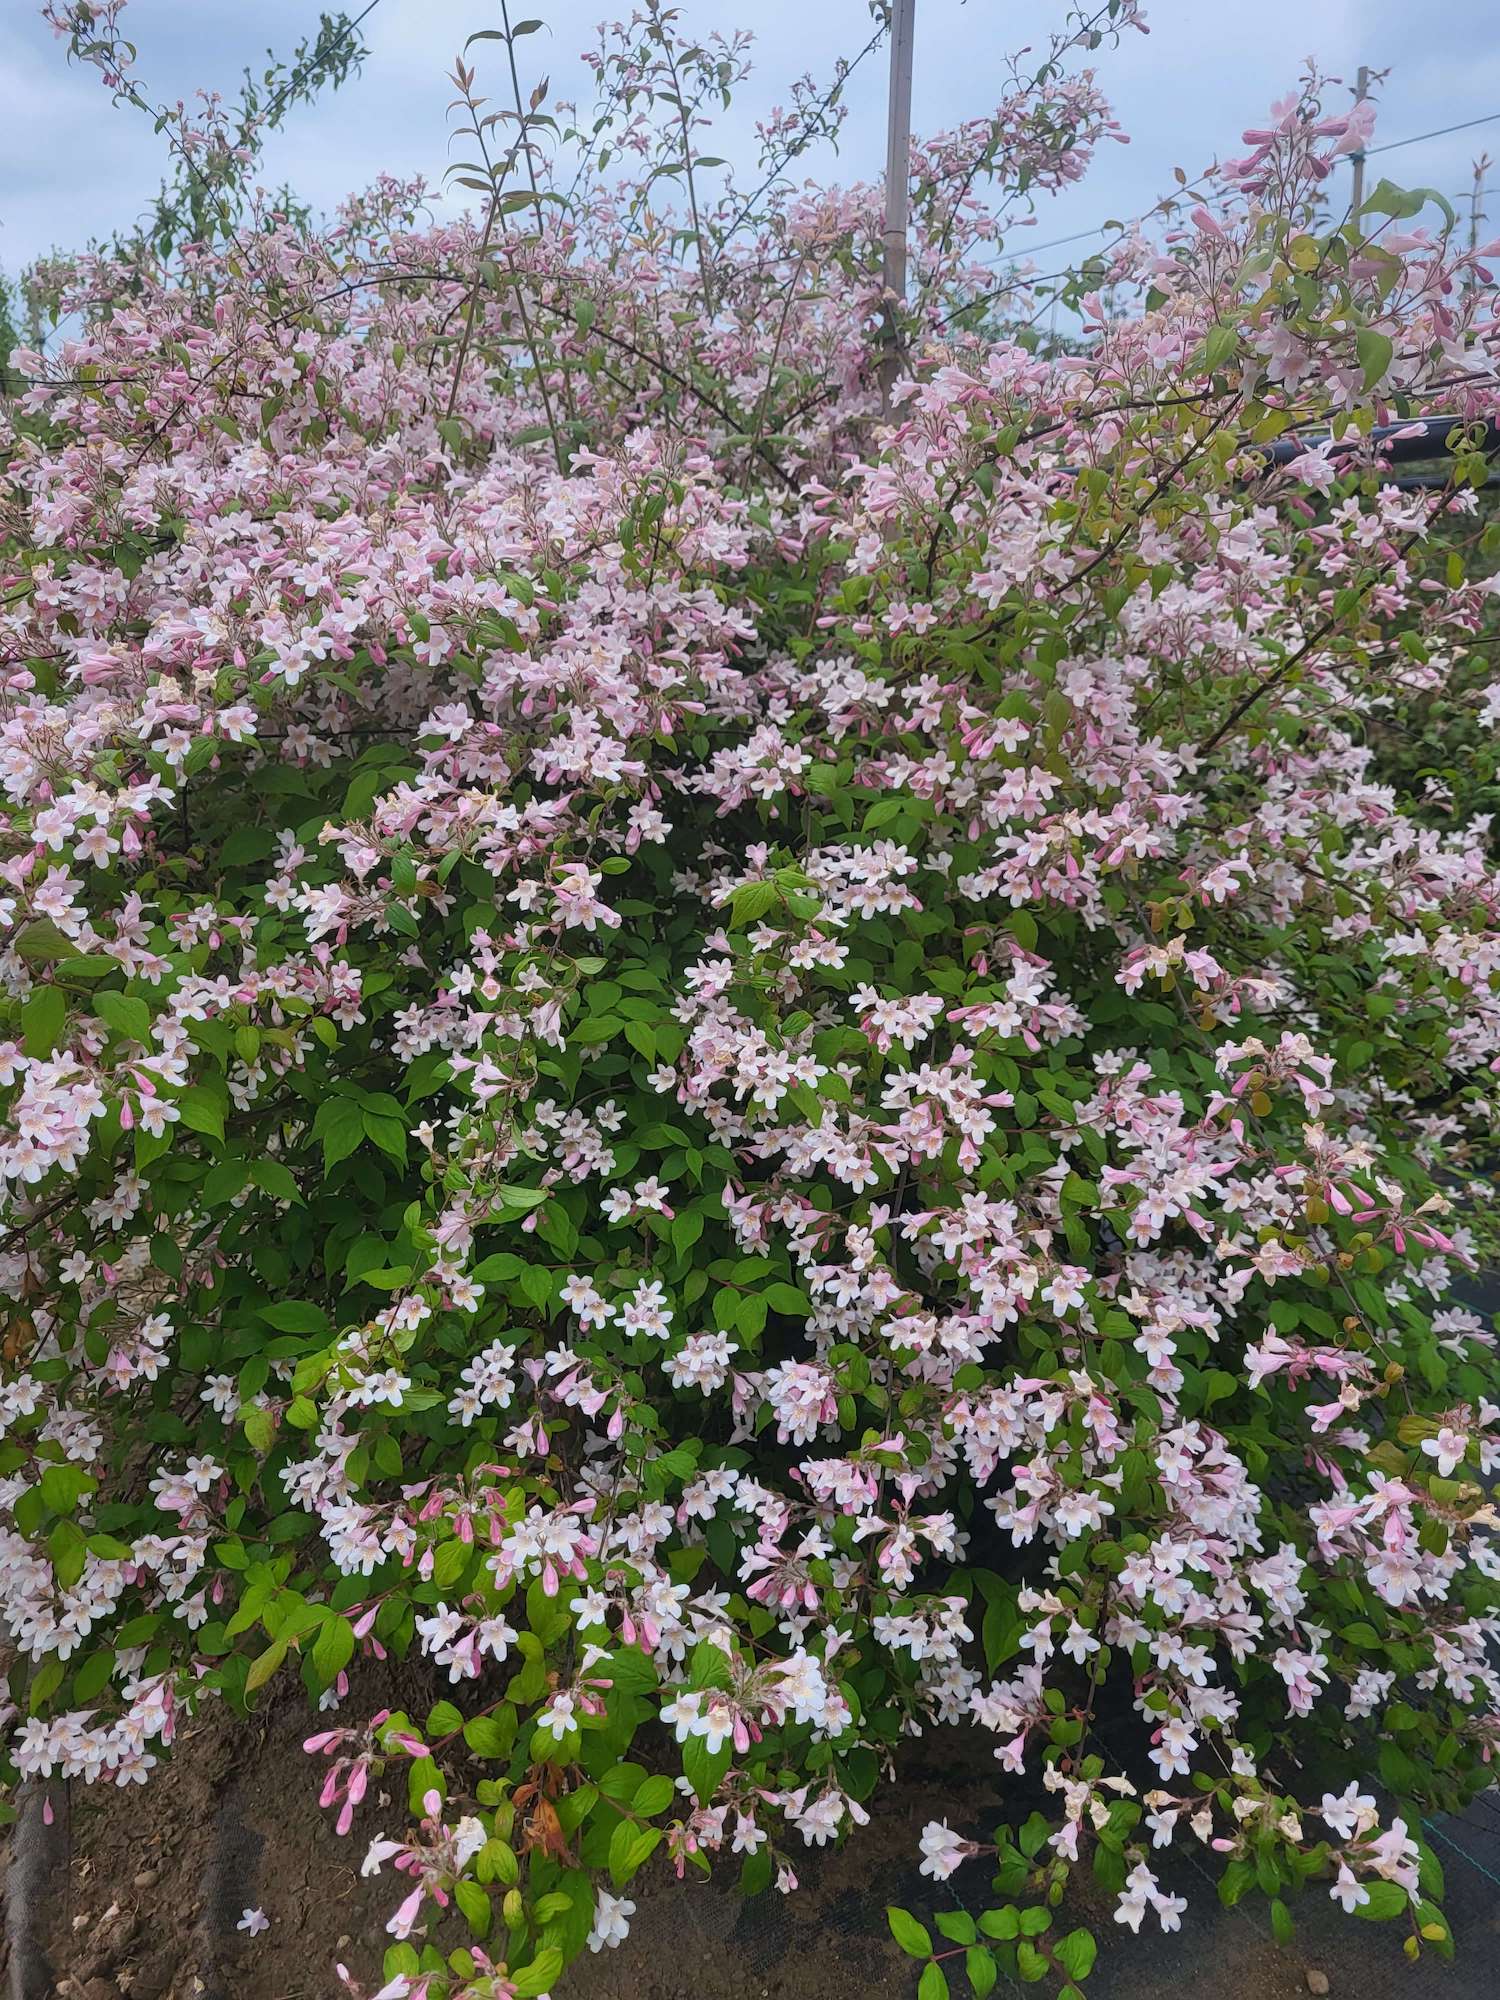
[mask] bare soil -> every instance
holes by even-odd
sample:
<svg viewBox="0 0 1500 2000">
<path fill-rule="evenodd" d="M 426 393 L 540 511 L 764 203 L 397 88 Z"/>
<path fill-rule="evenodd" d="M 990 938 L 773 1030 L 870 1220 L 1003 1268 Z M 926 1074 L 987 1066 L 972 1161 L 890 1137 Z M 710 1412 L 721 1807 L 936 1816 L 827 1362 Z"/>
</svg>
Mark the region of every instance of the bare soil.
<svg viewBox="0 0 1500 2000">
<path fill-rule="evenodd" d="M 199 2000 L 219 1995 L 236 2000 L 309 2000 L 339 1991 L 327 1947 L 337 1938 L 350 1969 L 368 1976 L 379 1968 L 391 1882 L 362 1881 L 357 1870 L 365 1849 L 357 1831 L 343 1842 L 333 1838 L 332 1815 L 318 1811 L 316 1771 L 300 1743 L 311 1727 L 305 1706 L 294 1700 L 279 1705 L 263 1723 L 245 1724 L 216 1709 L 185 1730 L 172 1759 L 139 1791 L 72 1786 L 69 1802 L 71 1857 L 45 1913 L 47 1955 L 58 1995 L 97 2000 Z M 261 1906 L 272 1919 L 271 1931 L 253 1939 L 235 1929 L 245 1909 Z"/>
<path fill-rule="evenodd" d="M 393 1880 L 361 1881 L 358 1869 L 370 1836 L 402 1825 L 404 1805 L 374 1800 L 342 1842 L 317 1804 L 316 1769 L 300 1745 L 312 1725 L 299 1695 L 291 1693 L 250 1724 L 214 1708 L 185 1730 L 172 1759 L 141 1791 L 73 1787 L 60 1859 L 32 1912 L 46 1966 L 33 1945 L 9 1968 L 9 2000 L 334 2000 L 342 1990 L 332 1968 L 337 1957 L 361 1980 L 377 1985 Z M 841 1849 L 807 1853 L 797 1893 L 741 1902 L 730 1885 L 650 1870 L 631 1890 L 638 1907 L 625 1945 L 583 1960 L 566 1983 L 579 2000 L 914 2000 L 916 1968 L 890 1940 L 883 1908 L 898 1902 L 926 1921 L 967 1894 L 974 1910 L 984 1907 L 985 1876 L 977 1867 L 938 1887 L 918 1874 L 918 1836 L 929 1818 L 979 1831 L 1017 1809 L 973 1735 L 955 1732 L 917 1747 L 904 1783 L 876 1801 L 872 1822 Z M 1449 1906 L 1462 1949 L 1451 1968 L 1427 1953 L 1415 1968 L 1403 1960 L 1395 1926 L 1349 1923 L 1314 1889 L 1298 1908 L 1298 1939 L 1285 1950 L 1272 1941 L 1261 1906 L 1224 1912 L 1189 1856 L 1173 1864 L 1191 1904 L 1180 1936 L 1132 1938 L 1114 1926 L 1108 1901 L 1085 1893 L 1057 1913 L 1061 1924 L 1090 1923 L 1102 1946 L 1089 2000 L 1296 2000 L 1328 1983 L 1334 2000 L 1494 2000 L 1500 1989 L 1500 1813 L 1480 1805 L 1439 1850 L 1450 1871 Z M 440 1689 L 365 1689 L 368 1699 L 421 1710 Z M 263 1907 L 272 1929 L 253 1939 L 234 1928 L 246 1907 Z M 959 1959 L 951 1968 L 955 1995 L 968 1993 Z"/>
</svg>

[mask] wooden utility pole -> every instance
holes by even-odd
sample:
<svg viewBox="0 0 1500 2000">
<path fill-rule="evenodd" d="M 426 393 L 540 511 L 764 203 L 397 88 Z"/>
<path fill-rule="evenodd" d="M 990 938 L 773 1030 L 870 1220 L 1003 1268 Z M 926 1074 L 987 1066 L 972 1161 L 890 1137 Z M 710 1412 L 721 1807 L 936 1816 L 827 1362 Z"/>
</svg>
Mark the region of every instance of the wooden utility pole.
<svg viewBox="0 0 1500 2000">
<path fill-rule="evenodd" d="M 893 0 L 891 32 L 892 36 L 886 169 L 883 277 L 885 290 L 899 301 L 905 300 L 906 284 L 911 116 L 915 0 Z"/>
<path fill-rule="evenodd" d="M 1352 210 L 1354 223 L 1358 230 L 1363 205 L 1365 154 L 1362 146 L 1352 157 L 1353 169 Z M 1355 98 L 1356 105 L 1367 99 L 1369 88 L 1369 71 L 1367 65 L 1359 65 Z"/>
<path fill-rule="evenodd" d="M 906 297 L 911 117 L 915 0 L 891 0 L 891 48 L 883 246 L 883 280 L 888 351 L 881 372 L 886 401 L 899 368 L 899 314 Z"/>
</svg>

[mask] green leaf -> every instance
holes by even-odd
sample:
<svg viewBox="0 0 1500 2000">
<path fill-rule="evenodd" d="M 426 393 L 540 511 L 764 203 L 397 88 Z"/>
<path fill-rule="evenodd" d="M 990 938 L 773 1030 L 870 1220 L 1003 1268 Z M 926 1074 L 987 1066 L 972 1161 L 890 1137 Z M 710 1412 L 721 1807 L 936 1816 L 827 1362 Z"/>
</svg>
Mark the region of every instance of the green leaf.
<svg viewBox="0 0 1500 2000">
<path fill-rule="evenodd" d="M 26 924 L 17 932 L 12 945 L 21 958 L 34 962 L 43 962 L 67 958 L 75 953 L 75 944 L 54 920 L 42 917 Z"/>
<path fill-rule="evenodd" d="M 965 1968 L 975 2000 L 984 2000 L 996 1983 L 998 1969 L 993 1955 L 986 1947 L 973 1947 L 965 1953 Z"/>
<path fill-rule="evenodd" d="M 627 1020 L 624 1025 L 625 1038 L 632 1048 L 649 1062 L 655 1062 L 657 1054 L 657 1039 L 655 1029 L 647 1023 L 639 1020 Z"/>
<path fill-rule="evenodd" d="M 467 1877 L 459 1877 L 454 1884 L 454 1897 L 474 1936 L 483 1937 L 488 1933 L 493 1915 L 490 1897 L 478 1883 Z"/>
<path fill-rule="evenodd" d="M 679 1256 L 683 1256 L 702 1236 L 705 1224 L 702 1212 L 695 1207 L 683 1211 L 675 1216 L 670 1229 L 673 1250 Z"/>
<path fill-rule="evenodd" d="M 657 1827 L 636 1828 L 634 1840 L 627 1856 L 628 1873 L 633 1876 L 651 1855 L 666 1836 L 665 1829 Z"/>
<path fill-rule="evenodd" d="M 1399 219 L 1408 219 L 1415 216 L 1430 201 L 1440 209 L 1451 229 L 1457 218 L 1449 199 L 1436 189 L 1426 188 L 1407 190 L 1398 187 L 1387 179 L 1382 179 L 1371 193 L 1363 199 L 1361 214 L 1383 214 Z"/>
<path fill-rule="evenodd" d="M 78 1583 L 84 1573 L 86 1558 L 86 1543 L 82 1532 L 71 1519 L 62 1519 L 56 1523 L 48 1537 L 48 1550 L 58 1585 L 64 1589 L 70 1589 Z"/>
<path fill-rule="evenodd" d="M 954 1942 L 969 1945 L 974 1944 L 978 1938 L 974 1918 L 966 1911 L 937 1913 L 935 1920 L 939 1932 L 946 1938 Z"/>
<path fill-rule="evenodd" d="M 865 814 L 862 824 L 864 830 L 872 830 L 890 822 L 905 813 L 913 802 L 909 797 L 884 797 L 871 805 Z"/>
<path fill-rule="evenodd" d="M 762 1295 L 769 1310 L 785 1317 L 809 1317 L 812 1311 L 811 1301 L 805 1292 L 790 1284 L 783 1282 L 776 1282 L 766 1287 Z"/>
<path fill-rule="evenodd" d="M 779 901 L 779 891 L 775 883 L 770 881 L 759 881 L 741 885 L 734 893 L 730 905 L 730 928 L 741 928 L 763 918 Z"/>
<path fill-rule="evenodd" d="M 364 1133 L 383 1151 L 404 1165 L 407 1155 L 407 1139 L 406 1128 L 400 1119 L 363 1110 L 362 1115 Z"/>
<path fill-rule="evenodd" d="M 1046 1977 L 1048 1967 L 1046 1957 L 1027 1938 L 1023 1937 L 1018 1940 L 1016 1947 L 1017 1968 L 1022 1981 L 1029 1984 L 1038 1982 Z"/>
<path fill-rule="evenodd" d="M 182 1124 L 188 1128 L 220 1139 L 224 1138 L 224 1112 L 221 1100 L 205 1086 L 198 1084 L 188 1087 L 177 1101 Z"/>
<path fill-rule="evenodd" d="M 627 1804 L 632 1801 L 644 1779 L 645 1774 L 641 1766 L 628 1761 L 610 1767 L 602 1773 L 598 1781 L 598 1789 L 605 1798 L 619 1804 Z"/>
<path fill-rule="evenodd" d="M 376 1265 L 364 1269 L 359 1273 L 357 1282 L 375 1289 L 391 1291 L 403 1288 L 410 1283 L 413 1266 L 407 1265 L 391 1267 Z"/>
<path fill-rule="evenodd" d="M 266 827 L 245 826 L 233 829 L 225 838 L 219 850 L 220 859 L 226 865 L 232 867 L 263 859 L 275 850 L 275 837 Z"/>
<path fill-rule="evenodd" d="M 296 1181 L 288 1168 L 279 1161 L 263 1158 L 250 1163 L 250 1178 L 261 1191 L 277 1199 L 301 1203 L 302 1197 Z"/>
<path fill-rule="evenodd" d="M 508 1281 L 518 1278 L 526 1267 L 514 1253 L 502 1252 L 485 1258 L 472 1268 L 471 1276 L 478 1282 L 487 1284 Z"/>
<path fill-rule="evenodd" d="M 259 1308 L 259 1316 L 279 1331 L 302 1334 L 322 1333 L 329 1330 L 330 1324 L 327 1314 L 313 1302 L 302 1300 L 280 1300 Z"/>
<path fill-rule="evenodd" d="M 284 1661 L 289 1647 L 289 1639 L 282 1637 L 277 1639 L 252 1661 L 246 1676 L 245 1692 L 252 1692 L 271 1678 Z"/>
<path fill-rule="evenodd" d="M 613 1015 L 604 1014 L 585 1018 L 569 1031 L 570 1042 L 586 1046 L 598 1045 L 610 1040 L 623 1026 L 621 1019 Z"/>
<path fill-rule="evenodd" d="M 701 1691 L 709 1688 L 728 1689 L 733 1683 L 733 1666 L 724 1648 L 709 1640 L 702 1640 L 695 1647 L 689 1664 L 689 1684 L 692 1689 Z"/>
<path fill-rule="evenodd" d="M 625 1818 L 617 1825 L 611 1838 L 608 1861 L 612 1881 L 617 1888 L 629 1881 L 654 1851 L 664 1837 L 664 1829 L 657 1827 L 640 1828 Z"/>
<path fill-rule="evenodd" d="M 362 1143 L 365 1136 L 364 1120 L 361 1108 L 353 1099 L 342 1097 L 325 1099 L 314 1119 L 313 1132 L 322 1141 L 325 1168 L 330 1167 L 354 1152 Z"/>
<path fill-rule="evenodd" d="M 213 1209 L 228 1206 L 249 1182 L 251 1175 L 251 1163 L 243 1158 L 232 1158 L 214 1164 L 204 1177 L 200 1189 L 200 1199 L 205 1208 Z"/>
<path fill-rule="evenodd" d="M 1073 1931 L 1053 1945 L 1054 1955 L 1073 1980 L 1085 1979 L 1094 1966 L 1097 1953 L 1096 1940 L 1087 1929 L 1080 1928 Z"/>
<path fill-rule="evenodd" d="M 1406 1892 L 1397 1883 L 1376 1879 L 1366 1879 L 1363 1884 L 1368 1894 L 1368 1900 L 1357 1906 L 1355 1914 L 1363 1919 L 1381 1921 L 1400 1918 L 1409 1907 L 1410 1900 Z"/>
<path fill-rule="evenodd" d="M 1237 327 L 1220 321 L 1210 328 L 1205 339 L 1204 364 L 1211 371 L 1218 370 L 1234 358 L 1239 349 L 1240 337 Z"/>
<path fill-rule="evenodd" d="M 111 1678 L 115 1665 L 114 1651 L 105 1650 L 89 1656 L 73 1673 L 71 1685 L 71 1700 L 75 1703 L 89 1704 L 100 1694 Z"/>
<path fill-rule="evenodd" d="M 918 2000 L 948 2000 L 949 1986 L 946 1975 L 939 1964 L 933 1961 L 924 1966 L 917 1988 Z"/>
<path fill-rule="evenodd" d="M 447 1784 L 444 1774 L 430 1755 L 425 1755 L 412 1760 L 407 1769 L 408 1808 L 414 1816 L 420 1816 L 424 1810 L 425 1797 L 429 1790 L 436 1791 L 441 1799 L 447 1796 Z"/>
<path fill-rule="evenodd" d="M 694 1735 L 689 1737 L 682 1747 L 683 1770 L 700 1804 L 707 1802 L 713 1795 L 730 1764 L 733 1752 L 732 1742 L 726 1738 L 717 1751 L 709 1751 L 706 1738 Z"/>
<path fill-rule="evenodd" d="M 464 1742 L 475 1755 L 488 1760 L 498 1760 L 508 1755 L 516 1733 L 515 1710 L 507 1705 L 492 1715 L 473 1717 L 463 1727 Z M 503 1721 L 502 1717 L 509 1718 L 509 1726 Z"/>
<path fill-rule="evenodd" d="M 330 1685 L 352 1658 L 356 1643 L 353 1629 L 344 1617 L 330 1617 L 320 1628 L 312 1650 L 312 1660 L 320 1682 L 325 1686 Z"/>
<path fill-rule="evenodd" d="M 243 1429 L 248 1442 L 262 1456 L 270 1450 L 274 1441 L 275 1427 L 271 1413 L 262 1407 L 253 1406 L 246 1410 L 243 1419 Z"/>
<path fill-rule="evenodd" d="M 891 1932 L 898 1945 L 909 1955 L 916 1957 L 931 1957 L 932 1943 L 929 1931 L 906 1910 L 898 1906 L 887 1906 L 886 1914 Z"/>
<path fill-rule="evenodd" d="M 555 1946 L 547 1946 L 528 1965 L 507 1975 L 507 1984 L 518 2000 L 531 2000 L 547 1991 L 555 1983 L 564 1966 L 563 1952 Z"/>
<path fill-rule="evenodd" d="M 1019 1649 L 1020 1639 L 1025 1623 L 1017 1607 L 1014 1586 L 1004 1586 L 989 1600 L 981 1626 L 981 1640 L 988 1668 L 993 1672 Z"/>
<path fill-rule="evenodd" d="M 553 1190 L 532 1188 L 510 1184 L 502 1184 L 497 1191 L 501 1205 L 506 1213 L 519 1215 L 529 1212 L 545 1204 L 552 1196 Z"/>
<path fill-rule="evenodd" d="M 94 1012 L 122 1039 L 149 1046 L 151 1038 L 151 1013 L 143 1001 L 115 991 L 107 991 L 95 994 L 93 1001 Z"/>
<path fill-rule="evenodd" d="M 47 1506 L 59 1514 L 70 1513 L 82 1495 L 92 1490 L 94 1483 L 91 1477 L 79 1466 L 69 1463 L 47 1465 L 40 1477 L 41 1495 Z"/>
<path fill-rule="evenodd" d="M 24 1053 L 33 1057 L 47 1057 L 57 1049 L 62 1040 L 67 1010 L 67 997 L 59 986 L 44 984 L 37 987 L 23 1003 L 21 1011 L 22 1043 Z"/>
<path fill-rule="evenodd" d="M 95 1555 L 108 1560 L 129 1560 L 133 1552 L 130 1544 L 109 1535 L 96 1533 L 88 1536 L 87 1545 L 89 1551 Z"/>
<path fill-rule="evenodd" d="M 654 1774 L 642 1780 L 631 1801 L 633 1812 L 642 1817 L 651 1817 L 667 1809 L 676 1797 L 675 1788 L 669 1778 L 661 1774 Z"/>
<path fill-rule="evenodd" d="M 433 1574 L 435 1582 L 441 1590 L 447 1590 L 453 1586 L 469 1565 L 471 1554 L 470 1546 L 456 1539 L 441 1543 L 435 1554 Z"/>
<path fill-rule="evenodd" d="M 1389 370 L 1394 353 L 1394 344 L 1389 336 L 1371 328 L 1361 328 L 1356 335 L 1356 349 L 1359 361 L 1364 373 L 1364 386 L 1367 391 L 1373 389 Z"/>
<path fill-rule="evenodd" d="M 61 1685 L 65 1673 L 64 1662 L 54 1655 L 37 1669 L 31 1680 L 28 1695 L 28 1706 L 31 1714 L 39 1714 Z"/>
</svg>

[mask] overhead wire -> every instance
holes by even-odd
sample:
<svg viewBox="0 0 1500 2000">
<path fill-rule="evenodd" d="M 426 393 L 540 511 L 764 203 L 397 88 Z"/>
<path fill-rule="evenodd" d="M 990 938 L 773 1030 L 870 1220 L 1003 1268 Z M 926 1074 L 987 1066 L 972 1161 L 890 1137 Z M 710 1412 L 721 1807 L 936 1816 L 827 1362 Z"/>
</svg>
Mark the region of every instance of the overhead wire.
<svg viewBox="0 0 1500 2000">
<path fill-rule="evenodd" d="M 1365 149 L 1366 158 L 1402 147 L 1500 121 L 1500 111 L 1400 140 Z"/>
<path fill-rule="evenodd" d="M 1365 149 L 1365 158 L 1500 121 L 1500 111 Z M 1092 239 L 1114 229 L 1124 233 L 1126 226 L 1107 219 L 1099 225 L 1064 236 L 1025 246 L 1024 254 L 1028 256 Z M 968 302 L 941 324 L 947 325 L 954 318 L 1014 288 L 1015 281 L 1009 281 Z"/>
</svg>

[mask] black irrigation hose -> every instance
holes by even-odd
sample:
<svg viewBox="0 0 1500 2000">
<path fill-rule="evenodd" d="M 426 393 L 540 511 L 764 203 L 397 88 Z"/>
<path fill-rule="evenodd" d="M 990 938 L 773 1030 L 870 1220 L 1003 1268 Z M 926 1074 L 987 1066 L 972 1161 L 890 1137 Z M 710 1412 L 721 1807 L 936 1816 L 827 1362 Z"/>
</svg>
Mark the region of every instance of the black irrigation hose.
<svg viewBox="0 0 1500 2000">
<path fill-rule="evenodd" d="M 1443 457 L 1449 449 L 1445 440 L 1457 424 L 1472 434 L 1474 427 L 1455 415 L 1374 426 L 1370 432 L 1334 441 L 1335 470 L 1349 470 L 1348 465 L 1338 466 L 1337 455 L 1346 455 L 1364 442 L 1383 444 L 1388 463 L 1424 463 Z M 1329 442 L 1331 434 L 1325 431 L 1310 435 L 1300 434 L 1265 445 L 1246 445 L 1246 449 L 1262 454 L 1271 466 L 1287 466 L 1307 451 Z M 1400 490 L 1437 490 L 1449 485 L 1449 475 L 1439 472 L 1409 474 L 1389 481 Z M 1500 454 L 1500 422 L 1486 422 L 1481 450 L 1487 455 Z M 1493 472 L 1481 483 L 1485 487 L 1500 486 L 1500 471 Z M 1076 474 L 1077 467 L 1067 466 L 1060 469 L 1067 474 Z"/>
<path fill-rule="evenodd" d="M 1387 458 L 1394 463 L 1420 462 L 1441 457 L 1447 451 L 1446 438 L 1456 425 L 1464 425 L 1464 420 L 1452 415 L 1374 426 L 1367 440 L 1387 444 Z M 1323 431 L 1314 436 L 1301 435 L 1277 440 L 1267 447 L 1261 447 L 1275 464 L 1287 464 L 1306 451 L 1329 441 L 1329 433 Z M 1482 449 L 1487 453 L 1500 452 L 1500 422 L 1487 422 Z M 1359 435 L 1334 441 L 1334 452 L 1347 452 L 1367 439 Z"/>
<path fill-rule="evenodd" d="M 1449 475 L 1437 472 L 1410 474 L 1393 479 L 1387 483 L 1402 491 L 1439 490 L 1449 485 Z M 1500 473 L 1491 473 L 1485 480 L 1479 483 L 1481 488 L 1492 488 L 1500 485 Z M 1472 486 L 1466 486 L 1463 491 L 1477 490 Z"/>
</svg>

